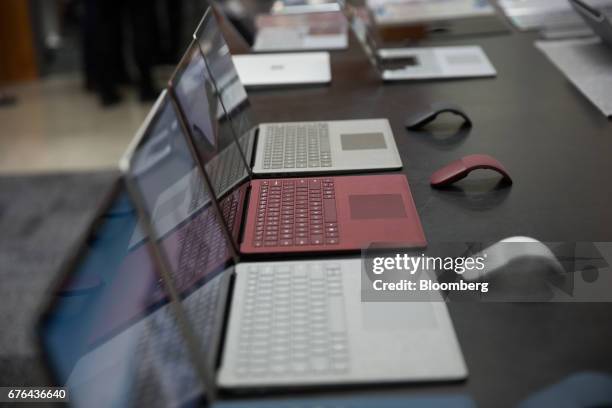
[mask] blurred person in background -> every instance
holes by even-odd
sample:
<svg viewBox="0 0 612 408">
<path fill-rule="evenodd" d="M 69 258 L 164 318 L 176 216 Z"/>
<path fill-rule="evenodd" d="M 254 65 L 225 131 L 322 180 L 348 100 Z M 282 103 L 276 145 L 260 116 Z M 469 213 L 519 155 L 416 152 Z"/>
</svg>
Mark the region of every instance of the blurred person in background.
<svg viewBox="0 0 612 408">
<path fill-rule="evenodd" d="M 166 37 L 169 51 L 164 53 L 161 48 L 160 31 L 156 1 L 146 0 L 84 0 L 85 8 L 82 23 L 83 59 L 86 88 L 92 90 L 97 90 L 102 106 L 110 106 L 120 102 L 119 85 L 131 83 L 128 66 L 126 49 L 130 50 L 137 73 L 136 83 L 141 101 L 151 101 L 157 97 L 158 91 L 154 83 L 152 71 L 155 62 L 168 62 L 175 63 L 177 44 L 180 40 L 179 30 L 181 13 L 181 1 L 164 0 L 164 12 L 160 13 L 166 20 L 165 29 L 170 34 Z"/>
</svg>

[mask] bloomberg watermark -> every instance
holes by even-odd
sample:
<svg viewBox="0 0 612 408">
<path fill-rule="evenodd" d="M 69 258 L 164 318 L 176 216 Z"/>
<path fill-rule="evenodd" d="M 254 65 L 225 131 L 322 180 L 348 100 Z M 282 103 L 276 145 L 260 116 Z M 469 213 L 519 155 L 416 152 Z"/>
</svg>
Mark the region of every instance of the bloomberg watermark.
<svg viewBox="0 0 612 408">
<path fill-rule="evenodd" d="M 612 302 L 612 243 L 604 242 L 590 243 L 542 242 L 526 237 L 516 237 L 492 243 L 430 243 L 426 249 L 387 250 L 375 245 L 362 252 L 361 299 L 366 302 L 405 301 L 480 301 L 505 302 Z"/>
</svg>

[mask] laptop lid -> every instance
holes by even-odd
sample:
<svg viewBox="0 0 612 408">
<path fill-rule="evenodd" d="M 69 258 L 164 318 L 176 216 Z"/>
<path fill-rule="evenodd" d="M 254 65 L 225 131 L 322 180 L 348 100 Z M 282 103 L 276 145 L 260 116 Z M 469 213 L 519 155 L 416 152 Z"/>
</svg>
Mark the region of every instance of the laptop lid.
<svg viewBox="0 0 612 408">
<path fill-rule="evenodd" d="M 129 241 L 138 223 L 137 213 L 129 198 L 124 184 L 120 180 L 93 221 L 74 254 L 65 265 L 62 273 L 50 296 L 37 326 L 38 337 L 44 359 L 55 384 L 67 388 L 71 405 L 79 407 L 185 406 L 197 404 L 201 400 L 205 387 L 184 339 L 182 330 L 174 310 L 175 305 L 161 281 L 151 255 L 149 242 L 144 242 L 134 248 L 130 248 Z"/>
<path fill-rule="evenodd" d="M 221 195 L 230 185 L 249 176 L 249 169 L 243 148 L 240 144 L 236 143 L 236 138 L 224 107 L 213 82 L 198 43 L 193 40 L 178 65 L 170 81 L 168 90 L 184 124 L 188 135 L 195 146 L 201 161 L 206 162 L 211 176 L 211 181 Z"/>
<path fill-rule="evenodd" d="M 236 136 L 242 146 L 248 145 L 248 139 L 253 137 L 255 123 L 247 93 L 234 64 L 228 45 L 219 28 L 219 24 L 212 10 L 208 8 L 193 35 L 198 44 L 206 62 L 212 80 Z M 249 167 L 251 163 L 249 155 L 245 154 Z"/>
<path fill-rule="evenodd" d="M 229 269 L 238 258 L 219 210 L 217 199 L 212 199 L 211 184 L 202 170 L 194 148 L 186 132 L 186 125 L 180 119 L 176 107 L 163 91 L 154 107 L 154 111 L 133 141 L 121 161 L 121 169 L 125 177 L 132 197 L 143 221 L 143 228 L 153 244 L 161 276 L 177 299 L 181 304 L 193 353 L 205 367 L 207 378 L 211 378 L 220 339 L 227 286 L 224 280 Z M 168 231 L 167 218 L 171 213 L 175 227 Z M 158 151 L 165 152 L 161 156 Z"/>
<path fill-rule="evenodd" d="M 216 205 L 220 209 L 224 200 L 235 195 L 244 195 L 241 191 L 250 183 L 250 172 L 242 171 L 244 167 L 250 168 L 244 160 L 228 159 L 234 157 L 231 153 L 242 149 L 247 155 L 253 145 L 254 134 L 250 114 L 250 109 L 246 92 L 238 105 L 232 98 L 245 90 L 236 72 L 228 47 L 219 30 L 213 13 L 208 8 L 195 34 L 207 71 L 207 75 L 203 76 L 202 88 L 213 86 L 216 92 L 210 95 L 216 97 L 226 116 L 213 115 L 210 111 L 202 110 L 198 111 L 198 116 L 207 115 L 209 121 L 231 121 L 235 137 L 223 143 L 224 147 L 215 157 L 214 152 L 209 151 L 209 146 L 190 137 L 190 144 L 197 158 L 198 164 L 203 172 L 202 176 L 210 182 L 210 190 Z M 236 224 L 235 219 L 239 225 L 244 206 L 242 204 L 237 211 L 219 211 L 226 226 L 226 230 L 231 232 L 232 245 L 237 254 L 239 251 L 238 234 L 232 229 Z M 237 170 L 245 177 L 234 177 L 228 182 L 219 182 L 228 171 Z M 233 90 L 229 90 L 230 86 L 242 90 L 237 93 Z M 214 173 L 217 168 L 227 170 Z M 190 122 L 188 117 L 186 123 Z"/>
</svg>

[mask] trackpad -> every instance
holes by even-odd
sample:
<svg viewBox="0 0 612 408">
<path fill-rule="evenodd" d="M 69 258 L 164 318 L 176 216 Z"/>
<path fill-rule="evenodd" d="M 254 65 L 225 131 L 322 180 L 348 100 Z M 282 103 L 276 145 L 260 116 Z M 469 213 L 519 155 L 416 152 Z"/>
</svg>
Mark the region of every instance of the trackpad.
<svg viewBox="0 0 612 408">
<path fill-rule="evenodd" d="M 341 134 L 341 144 L 343 150 L 363 150 L 382 149 L 386 149 L 387 147 L 383 133 L 354 133 L 352 134 Z"/>
<path fill-rule="evenodd" d="M 362 303 L 362 320 L 363 328 L 368 331 L 379 331 L 417 329 L 431 329 L 437 327 L 436 317 L 432 305 L 426 302 L 422 302 L 405 301 L 403 302 L 366 302 Z"/>
<path fill-rule="evenodd" d="M 373 219 L 406 218 L 406 212 L 401 194 L 367 194 L 363 195 L 349 195 L 349 203 L 351 214 L 351 218 L 356 220 Z"/>
</svg>

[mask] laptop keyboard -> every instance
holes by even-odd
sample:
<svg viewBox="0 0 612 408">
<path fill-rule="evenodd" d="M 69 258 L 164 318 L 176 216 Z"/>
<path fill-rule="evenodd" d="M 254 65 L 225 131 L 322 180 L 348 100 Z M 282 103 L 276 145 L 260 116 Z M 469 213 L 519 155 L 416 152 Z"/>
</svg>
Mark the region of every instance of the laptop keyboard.
<svg viewBox="0 0 612 408">
<path fill-rule="evenodd" d="M 241 317 L 235 372 L 240 377 L 260 376 L 341 374 L 349 371 L 349 349 L 342 277 L 340 265 L 332 263 L 324 265 L 307 263 L 293 266 L 281 265 L 252 266 L 248 271 L 247 285 Z"/>
<path fill-rule="evenodd" d="M 332 161 L 329 137 L 329 125 L 325 123 L 300 123 L 294 124 L 269 125 L 265 136 L 263 169 L 292 169 L 309 168 L 332 167 Z"/>
<path fill-rule="evenodd" d="M 300 179 L 268 180 L 262 182 L 258 200 L 257 215 L 253 245 L 256 247 L 271 246 L 339 245 L 339 233 L 337 220 L 334 182 L 332 178 L 304 178 Z"/>
</svg>

